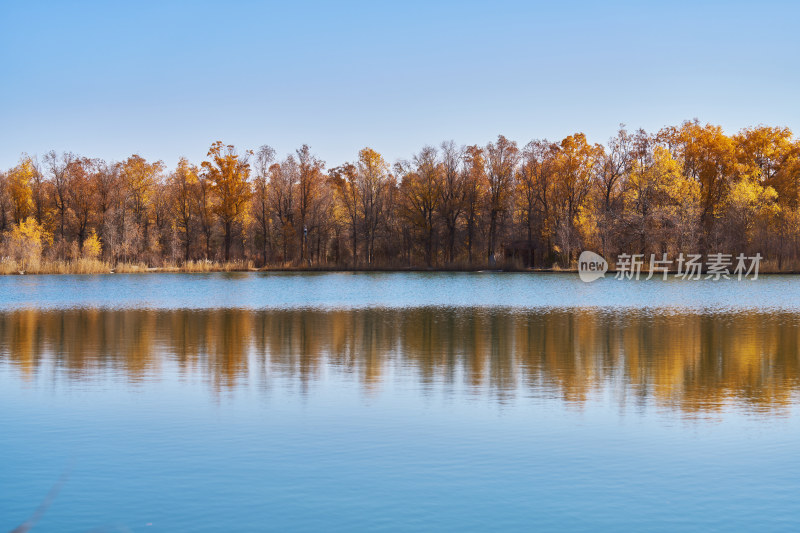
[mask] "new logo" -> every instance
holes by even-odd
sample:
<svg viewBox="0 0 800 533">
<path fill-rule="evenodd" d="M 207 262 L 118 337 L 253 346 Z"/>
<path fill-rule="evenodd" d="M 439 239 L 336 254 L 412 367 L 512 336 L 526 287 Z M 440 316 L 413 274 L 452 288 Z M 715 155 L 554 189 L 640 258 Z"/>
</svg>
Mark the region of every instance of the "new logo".
<svg viewBox="0 0 800 533">
<path fill-rule="evenodd" d="M 578 271 L 580 279 L 585 282 L 591 282 L 603 277 L 608 269 L 608 262 L 600 255 L 590 251 L 583 251 L 580 255 L 578 261 Z"/>
</svg>

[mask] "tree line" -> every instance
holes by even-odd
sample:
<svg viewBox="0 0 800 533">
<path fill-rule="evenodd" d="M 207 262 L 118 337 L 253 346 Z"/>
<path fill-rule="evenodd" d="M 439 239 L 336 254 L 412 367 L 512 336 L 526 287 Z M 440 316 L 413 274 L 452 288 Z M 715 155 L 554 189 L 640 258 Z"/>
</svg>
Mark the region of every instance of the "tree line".
<svg viewBox="0 0 800 533">
<path fill-rule="evenodd" d="M 581 132 L 556 142 L 540 139 L 521 145 L 501 135 L 486 145 L 459 146 L 451 141 L 424 147 L 407 159 L 391 165 L 373 148 L 360 149 L 355 160 L 330 168 L 305 145 L 281 159 L 269 145 L 245 152 L 216 141 L 205 158 L 199 165 L 182 158 L 174 169 L 134 154 L 120 163 L 52 151 L 41 157 L 22 156 L 18 165 L 0 174 L 0 228 L 3 259 L 23 260 L 34 255 L 46 261 L 69 261 L 88 256 L 115 264 L 139 262 L 152 266 L 178 265 L 191 261 L 248 261 L 257 266 L 357 268 L 478 268 L 500 266 L 548 268 L 572 266 L 581 250 L 592 249 L 608 258 L 620 253 L 760 253 L 781 269 L 796 264 L 800 250 L 800 143 L 788 128 L 757 126 L 727 136 L 721 127 L 693 120 L 652 133 L 621 128 L 605 145 L 590 143 Z"/>
</svg>

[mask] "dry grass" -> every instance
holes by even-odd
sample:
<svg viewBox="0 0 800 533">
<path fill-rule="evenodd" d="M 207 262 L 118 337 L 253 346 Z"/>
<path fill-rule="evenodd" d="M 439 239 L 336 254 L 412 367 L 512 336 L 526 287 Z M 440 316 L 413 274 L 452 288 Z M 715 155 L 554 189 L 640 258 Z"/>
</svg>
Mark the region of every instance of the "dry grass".
<svg viewBox="0 0 800 533">
<path fill-rule="evenodd" d="M 92 274 L 109 273 L 113 268 L 111 264 L 97 259 L 82 258 L 70 261 L 45 261 L 29 262 L 25 265 L 12 259 L 4 258 L 0 263 L 0 274 Z"/>
<path fill-rule="evenodd" d="M 777 260 L 772 259 L 768 260 L 761 260 L 759 267 L 759 273 L 796 273 L 800 272 L 800 262 L 796 259 L 790 259 L 782 261 L 779 269 Z"/>
<path fill-rule="evenodd" d="M 0 258 L 0 275 L 39 274 L 92 274 L 125 273 L 170 272 L 180 273 L 235 272 L 260 270 L 267 271 L 415 271 L 467 271 L 486 270 L 531 271 L 518 263 L 508 262 L 491 267 L 462 264 L 459 263 L 431 268 L 417 267 L 362 266 L 356 268 L 338 265 L 319 265 L 312 267 L 288 266 L 277 266 L 273 265 L 256 269 L 251 260 L 240 260 L 225 262 L 203 261 L 191 261 L 181 264 L 168 264 L 158 267 L 151 267 L 142 262 L 134 263 L 119 263 L 115 264 L 97 259 L 85 258 L 66 261 L 49 261 L 45 260 L 20 262 L 8 257 Z M 759 266 L 759 273 L 800 273 L 800 260 L 784 260 L 779 269 L 777 260 L 762 260 Z M 550 269 L 545 268 L 536 270 L 568 273 L 577 271 L 574 265 L 567 269 L 554 263 Z M 641 272 L 647 272 L 648 266 L 643 264 Z M 615 265 L 611 264 L 609 270 L 613 273 Z"/>
<path fill-rule="evenodd" d="M 238 260 L 221 263 L 210 261 L 189 261 L 181 265 L 168 265 L 161 268 L 162 271 L 177 272 L 192 272 L 196 273 L 207 272 L 221 272 L 244 271 L 253 270 L 253 261 Z"/>
<path fill-rule="evenodd" d="M 112 270 L 116 273 L 140 273 L 147 272 L 151 271 L 147 264 L 142 262 L 136 263 L 117 263 Z"/>
<path fill-rule="evenodd" d="M 9 258 L 1 258 L 0 263 L 0 275 L 39 274 L 97 274 L 120 273 L 173 272 L 229 272 L 254 270 L 252 261 L 233 261 L 221 263 L 209 261 L 191 261 L 181 265 L 170 264 L 159 267 L 150 267 L 145 263 L 120 263 L 114 264 L 96 259 L 83 258 L 69 261 L 41 261 L 24 264 Z"/>
</svg>

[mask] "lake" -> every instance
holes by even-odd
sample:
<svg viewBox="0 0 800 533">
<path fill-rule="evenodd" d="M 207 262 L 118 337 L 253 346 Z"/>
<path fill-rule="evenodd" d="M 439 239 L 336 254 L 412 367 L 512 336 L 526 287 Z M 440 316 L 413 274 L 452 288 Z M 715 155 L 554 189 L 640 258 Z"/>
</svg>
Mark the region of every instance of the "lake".
<svg viewBox="0 0 800 533">
<path fill-rule="evenodd" d="M 31 517 L 53 488 L 51 502 L 31 531 L 352 531 L 356 530 L 531 531 L 798 531 L 800 522 L 800 276 L 760 276 L 757 281 L 618 281 L 609 277 L 587 285 L 574 274 L 472 273 L 240 273 L 0 277 L 0 531 L 12 530 Z"/>
</svg>

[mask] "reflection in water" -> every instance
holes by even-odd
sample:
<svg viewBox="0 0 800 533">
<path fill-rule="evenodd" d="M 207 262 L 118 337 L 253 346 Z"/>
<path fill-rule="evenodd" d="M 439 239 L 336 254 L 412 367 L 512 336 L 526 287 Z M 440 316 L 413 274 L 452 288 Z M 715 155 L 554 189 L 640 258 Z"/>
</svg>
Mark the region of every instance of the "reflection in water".
<svg viewBox="0 0 800 533">
<path fill-rule="evenodd" d="M 612 391 L 620 402 L 650 400 L 686 411 L 711 411 L 731 403 L 754 409 L 779 411 L 789 406 L 800 384 L 800 317 L 790 313 L 683 314 L 613 313 L 589 310 L 557 310 L 530 312 L 477 309 L 416 308 L 401 310 L 284 311 L 208 310 L 28 310 L 0 313 L 0 363 L 15 367 L 24 379 L 32 379 L 47 368 L 71 380 L 89 380 L 110 372 L 132 383 L 162 376 L 166 365 L 177 367 L 181 376 L 199 376 L 217 391 L 236 388 L 251 379 L 278 374 L 294 379 L 306 387 L 332 370 L 356 376 L 367 391 L 379 389 L 384 380 L 412 379 L 429 388 L 463 388 L 501 400 L 519 394 L 544 394 L 580 404 L 598 391 Z"/>
</svg>

